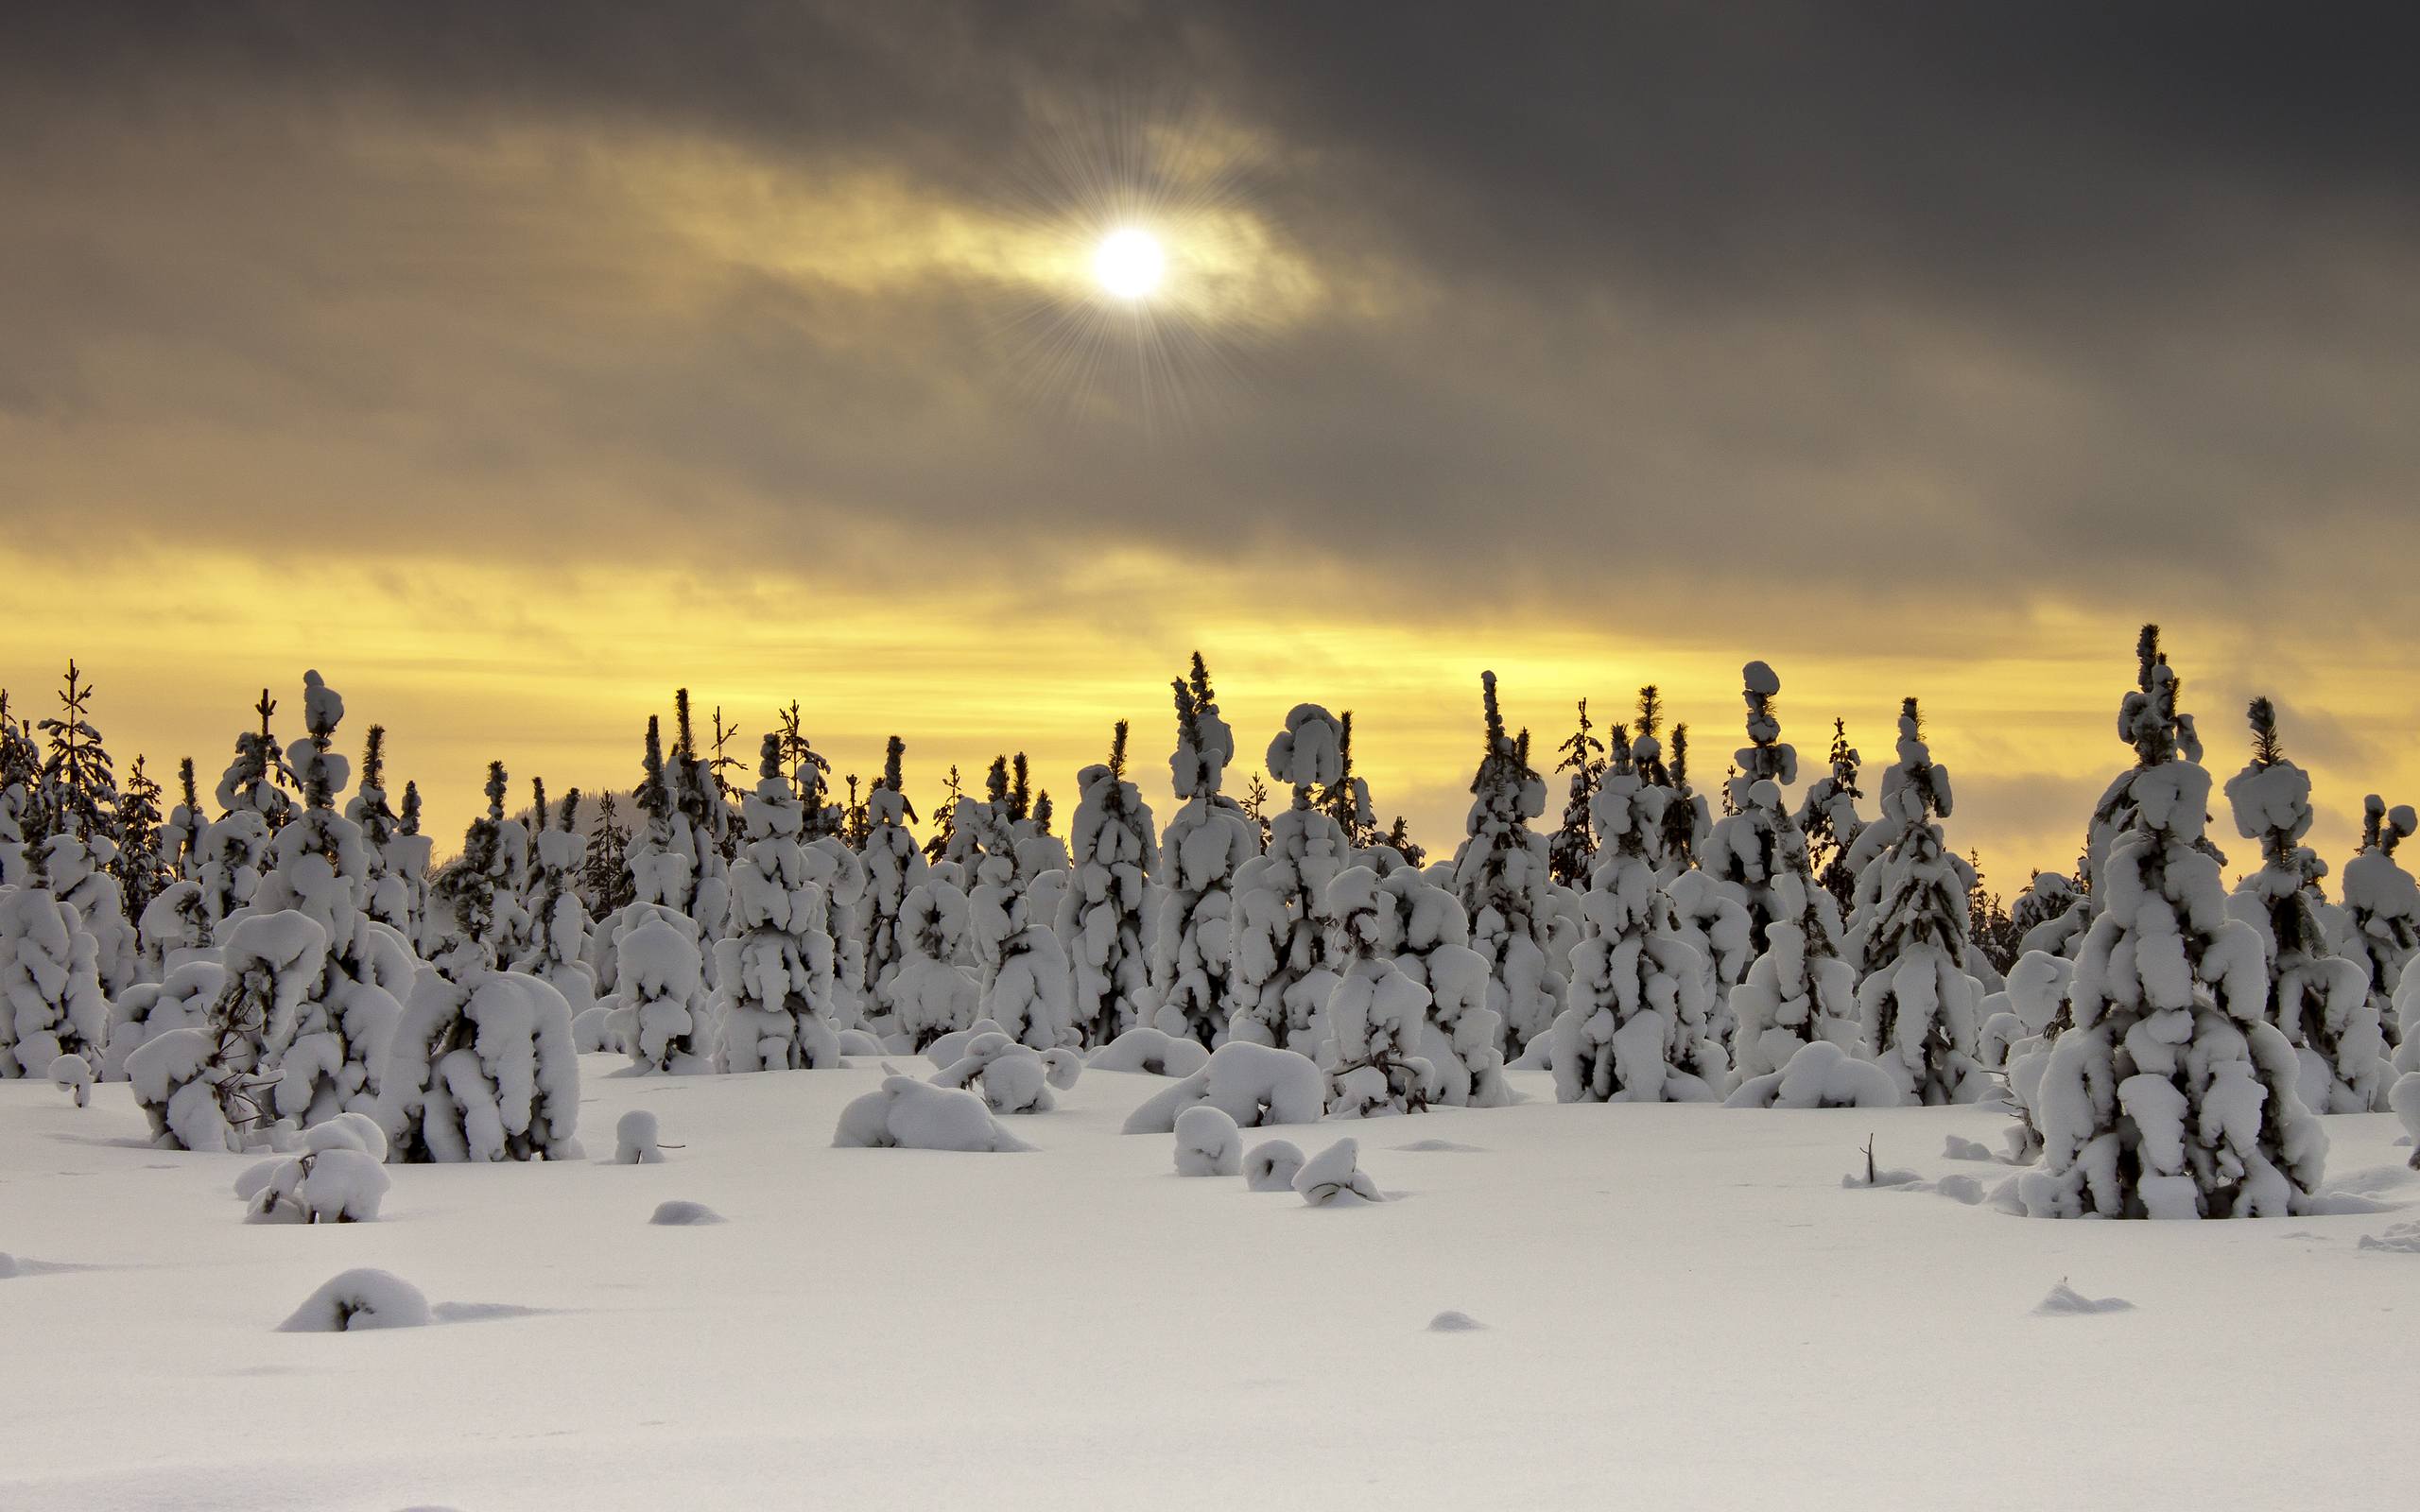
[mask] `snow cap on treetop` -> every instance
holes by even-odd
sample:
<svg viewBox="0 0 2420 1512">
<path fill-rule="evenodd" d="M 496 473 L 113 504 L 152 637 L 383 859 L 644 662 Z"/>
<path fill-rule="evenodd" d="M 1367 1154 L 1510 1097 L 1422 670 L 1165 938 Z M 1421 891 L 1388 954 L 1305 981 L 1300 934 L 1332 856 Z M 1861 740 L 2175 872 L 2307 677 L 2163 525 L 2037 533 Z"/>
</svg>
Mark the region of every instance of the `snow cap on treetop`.
<svg viewBox="0 0 2420 1512">
<path fill-rule="evenodd" d="M 1308 703 L 1296 706 L 1287 716 L 1284 729 L 1271 742 L 1267 752 L 1267 768 L 1275 781 L 1300 788 L 1331 786 L 1341 780 L 1341 724 L 1323 707 Z"/>
</svg>

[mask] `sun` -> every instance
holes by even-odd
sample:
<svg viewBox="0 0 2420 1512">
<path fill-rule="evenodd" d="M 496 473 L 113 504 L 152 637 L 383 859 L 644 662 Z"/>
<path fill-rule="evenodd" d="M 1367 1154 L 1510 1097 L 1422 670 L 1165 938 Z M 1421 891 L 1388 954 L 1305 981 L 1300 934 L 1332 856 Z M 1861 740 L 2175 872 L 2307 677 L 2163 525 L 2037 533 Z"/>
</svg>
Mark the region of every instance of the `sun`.
<svg viewBox="0 0 2420 1512">
<path fill-rule="evenodd" d="M 1166 257 L 1160 242 L 1149 232 L 1132 227 L 1116 230 L 1102 240 L 1094 253 L 1092 267 L 1095 278 L 1105 292 L 1121 301 L 1137 301 L 1150 295 L 1160 287 L 1166 269 Z"/>
</svg>

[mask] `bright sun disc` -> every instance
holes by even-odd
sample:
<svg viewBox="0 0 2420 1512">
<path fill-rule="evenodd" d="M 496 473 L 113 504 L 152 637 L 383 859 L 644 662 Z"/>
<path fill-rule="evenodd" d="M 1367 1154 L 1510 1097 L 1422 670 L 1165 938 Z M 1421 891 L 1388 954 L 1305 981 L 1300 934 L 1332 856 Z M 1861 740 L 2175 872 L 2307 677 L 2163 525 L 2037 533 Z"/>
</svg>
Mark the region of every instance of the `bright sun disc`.
<svg viewBox="0 0 2420 1512">
<path fill-rule="evenodd" d="M 1101 242 L 1092 261 L 1095 277 L 1106 293 L 1122 300 L 1140 300 L 1159 286 L 1165 270 L 1165 257 L 1159 242 L 1150 232 L 1132 228 L 1115 231 Z"/>
</svg>

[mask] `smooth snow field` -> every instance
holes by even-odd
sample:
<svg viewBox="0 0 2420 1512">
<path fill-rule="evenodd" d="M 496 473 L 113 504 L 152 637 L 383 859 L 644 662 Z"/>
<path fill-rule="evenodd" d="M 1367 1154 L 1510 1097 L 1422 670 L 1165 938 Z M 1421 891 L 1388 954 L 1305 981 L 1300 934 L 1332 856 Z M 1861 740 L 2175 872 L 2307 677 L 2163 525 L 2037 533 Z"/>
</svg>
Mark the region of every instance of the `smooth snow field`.
<svg viewBox="0 0 2420 1512">
<path fill-rule="evenodd" d="M 2327 1117 L 2329 1181 L 2342 1215 L 2199 1223 L 2024 1220 L 1976 1203 L 2010 1168 L 1943 1157 L 1948 1135 L 1998 1146 L 2004 1115 L 1979 1108 L 1794 1112 L 1556 1103 L 1544 1074 L 1514 1073 L 1522 1106 L 1263 1130 L 1315 1154 L 1347 1135 L 1390 1203 L 1320 1208 L 1227 1177 L 1173 1176 L 1171 1136 L 1116 1132 L 1163 1078 L 1088 1071 L 1049 1113 L 1003 1120 L 1035 1151 L 984 1155 L 830 1147 L 841 1105 L 880 1084 L 880 1069 L 631 1078 L 614 1056 L 584 1059 L 581 1163 L 394 1166 L 380 1222 L 314 1227 L 248 1225 L 232 1184 L 250 1158 L 150 1150 L 124 1082 L 99 1086 L 85 1110 L 43 1082 L 0 1081 L 0 1345 L 9 1421 L 0 1508 L 487 1508 L 2322 1507 L 2385 1504 L 2401 1494 L 2420 1297 L 2419 1186 L 2391 1115 Z M 429 1326 L 326 1334 L 277 1331 L 320 1284 L 355 1266 L 389 1271 L 426 1294 Z M 615 1119 L 634 1108 L 659 1115 L 664 1163 L 611 1165 Z M 1951 1189 L 1843 1189 L 1871 1132 L 1879 1163 Z M 724 1222 L 649 1223 L 662 1203 L 700 1203 Z"/>
</svg>

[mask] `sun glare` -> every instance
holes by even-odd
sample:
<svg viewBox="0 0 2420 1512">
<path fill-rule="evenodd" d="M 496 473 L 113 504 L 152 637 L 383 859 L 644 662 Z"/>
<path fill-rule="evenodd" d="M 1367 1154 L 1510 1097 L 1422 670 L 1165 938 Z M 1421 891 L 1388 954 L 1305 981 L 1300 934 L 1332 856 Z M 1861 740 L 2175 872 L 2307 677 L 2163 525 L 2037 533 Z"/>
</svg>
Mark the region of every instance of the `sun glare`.
<svg viewBox="0 0 2420 1512">
<path fill-rule="evenodd" d="M 1129 228 L 1114 232 L 1099 244 L 1093 258 L 1093 272 L 1103 290 L 1116 299 L 1132 301 L 1146 298 L 1158 288 L 1165 273 L 1166 258 L 1159 241 L 1147 231 Z"/>
</svg>

